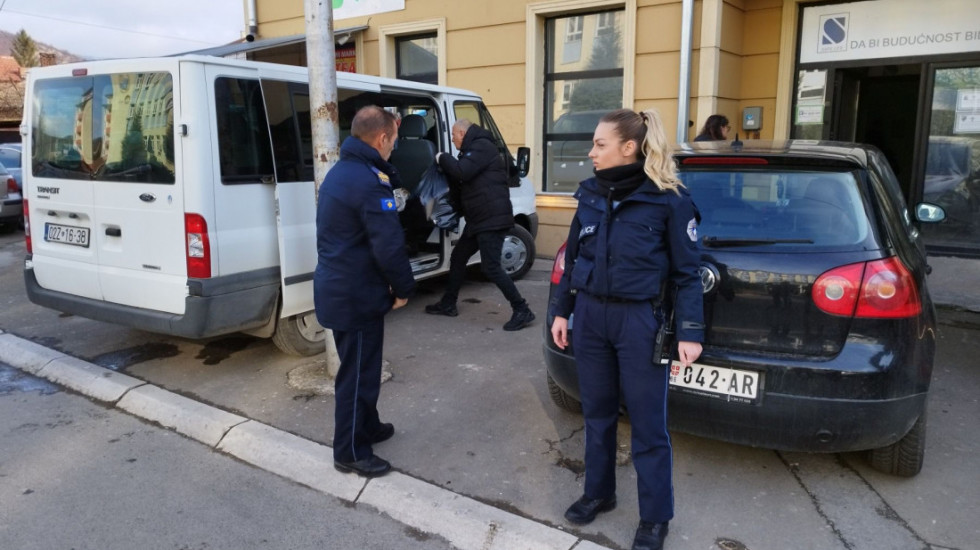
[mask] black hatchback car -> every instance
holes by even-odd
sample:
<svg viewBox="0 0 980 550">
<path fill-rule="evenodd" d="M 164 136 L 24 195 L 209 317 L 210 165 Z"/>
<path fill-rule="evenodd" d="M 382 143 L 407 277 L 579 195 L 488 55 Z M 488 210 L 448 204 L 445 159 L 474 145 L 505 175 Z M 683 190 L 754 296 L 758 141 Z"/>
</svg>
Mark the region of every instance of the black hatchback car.
<svg viewBox="0 0 980 550">
<path fill-rule="evenodd" d="M 895 177 L 883 155 L 874 147 L 848 143 L 784 141 L 682 143 L 675 155 L 680 177 L 703 216 L 698 229 L 706 328 L 703 354 L 692 367 L 671 366 L 669 405 L 671 429 L 740 444 L 792 451 L 840 452 L 868 450 L 872 467 L 893 474 L 912 477 L 921 470 L 926 430 L 926 405 L 936 344 L 934 307 L 926 285 L 926 256 Z M 562 408 L 580 412 L 578 381 L 572 346 L 559 351 L 548 333 L 553 319 L 550 314 L 544 329 L 547 380 L 553 401 Z M 922 203 L 916 210 L 922 221 L 940 221 L 944 215 L 942 208 Z M 565 246 L 561 246 L 552 273 L 552 296 L 563 271 Z"/>
</svg>

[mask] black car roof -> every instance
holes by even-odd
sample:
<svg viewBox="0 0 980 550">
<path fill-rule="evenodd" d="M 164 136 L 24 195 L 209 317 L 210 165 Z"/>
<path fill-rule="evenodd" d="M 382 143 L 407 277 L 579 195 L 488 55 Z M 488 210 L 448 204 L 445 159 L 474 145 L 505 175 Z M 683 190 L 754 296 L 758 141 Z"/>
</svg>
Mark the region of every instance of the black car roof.
<svg viewBox="0 0 980 550">
<path fill-rule="evenodd" d="M 844 142 L 804 140 L 747 140 L 743 141 L 712 141 L 679 143 L 676 147 L 674 153 L 678 158 L 712 156 L 737 158 L 746 157 L 762 157 L 786 161 L 810 161 L 853 164 L 862 167 L 867 167 L 870 154 L 875 149 L 872 145 Z"/>
</svg>

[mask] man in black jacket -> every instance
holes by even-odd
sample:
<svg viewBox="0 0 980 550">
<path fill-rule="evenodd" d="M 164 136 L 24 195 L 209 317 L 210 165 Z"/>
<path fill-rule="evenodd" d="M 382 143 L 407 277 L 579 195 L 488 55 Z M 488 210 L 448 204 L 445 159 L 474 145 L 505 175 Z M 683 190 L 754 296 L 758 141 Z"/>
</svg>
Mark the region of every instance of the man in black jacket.
<svg viewBox="0 0 980 550">
<path fill-rule="evenodd" d="M 452 129 L 452 140 L 459 152 L 458 159 L 443 153 L 436 154 L 436 161 L 453 185 L 458 186 L 458 206 L 466 222 L 463 233 L 451 255 L 448 286 L 439 302 L 425 306 L 426 313 L 458 316 L 457 302 L 458 294 L 464 280 L 467 261 L 475 252 L 480 251 L 482 271 L 501 291 L 513 308 L 512 318 L 502 327 L 508 331 L 515 331 L 530 325 L 535 317 L 513 282 L 500 265 L 504 238 L 514 224 L 512 208 L 507 180 L 507 168 L 490 132 L 464 119 L 458 119 Z"/>
</svg>

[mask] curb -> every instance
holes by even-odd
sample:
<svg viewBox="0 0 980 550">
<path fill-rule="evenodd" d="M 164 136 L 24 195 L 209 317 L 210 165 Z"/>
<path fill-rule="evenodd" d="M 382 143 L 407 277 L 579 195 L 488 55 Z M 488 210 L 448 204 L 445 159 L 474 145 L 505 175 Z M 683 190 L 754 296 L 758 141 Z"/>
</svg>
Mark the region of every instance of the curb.
<svg viewBox="0 0 980 550">
<path fill-rule="evenodd" d="M 502 510 L 427 482 L 396 472 L 378 478 L 366 480 L 353 474 L 341 474 L 334 469 L 331 448 L 259 422 L 198 402 L 124 374 L 109 370 L 0 331 L 0 362 L 45 379 L 135 416 L 174 430 L 215 450 L 235 457 L 256 467 L 350 503 L 367 505 L 410 527 L 441 537 L 462 550 L 600 550 L 605 548 L 560 529 Z"/>
</svg>

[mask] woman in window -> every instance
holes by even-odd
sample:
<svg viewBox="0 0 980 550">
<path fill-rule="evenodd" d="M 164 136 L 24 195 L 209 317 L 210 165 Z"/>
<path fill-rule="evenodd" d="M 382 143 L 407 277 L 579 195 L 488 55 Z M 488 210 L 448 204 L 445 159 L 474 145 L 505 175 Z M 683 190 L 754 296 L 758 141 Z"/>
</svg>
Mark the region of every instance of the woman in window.
<svg viewBox="0 0 980 550">
<path fill-rule="evenodd" d="M 714 114 L 708 117 L 704 125 L 694 140 L 695 142 L 704 141 L 727 140 L 728 134 L 730 130 L 730 124 L 728 118 L 720 114 Z"/>
</svg>

